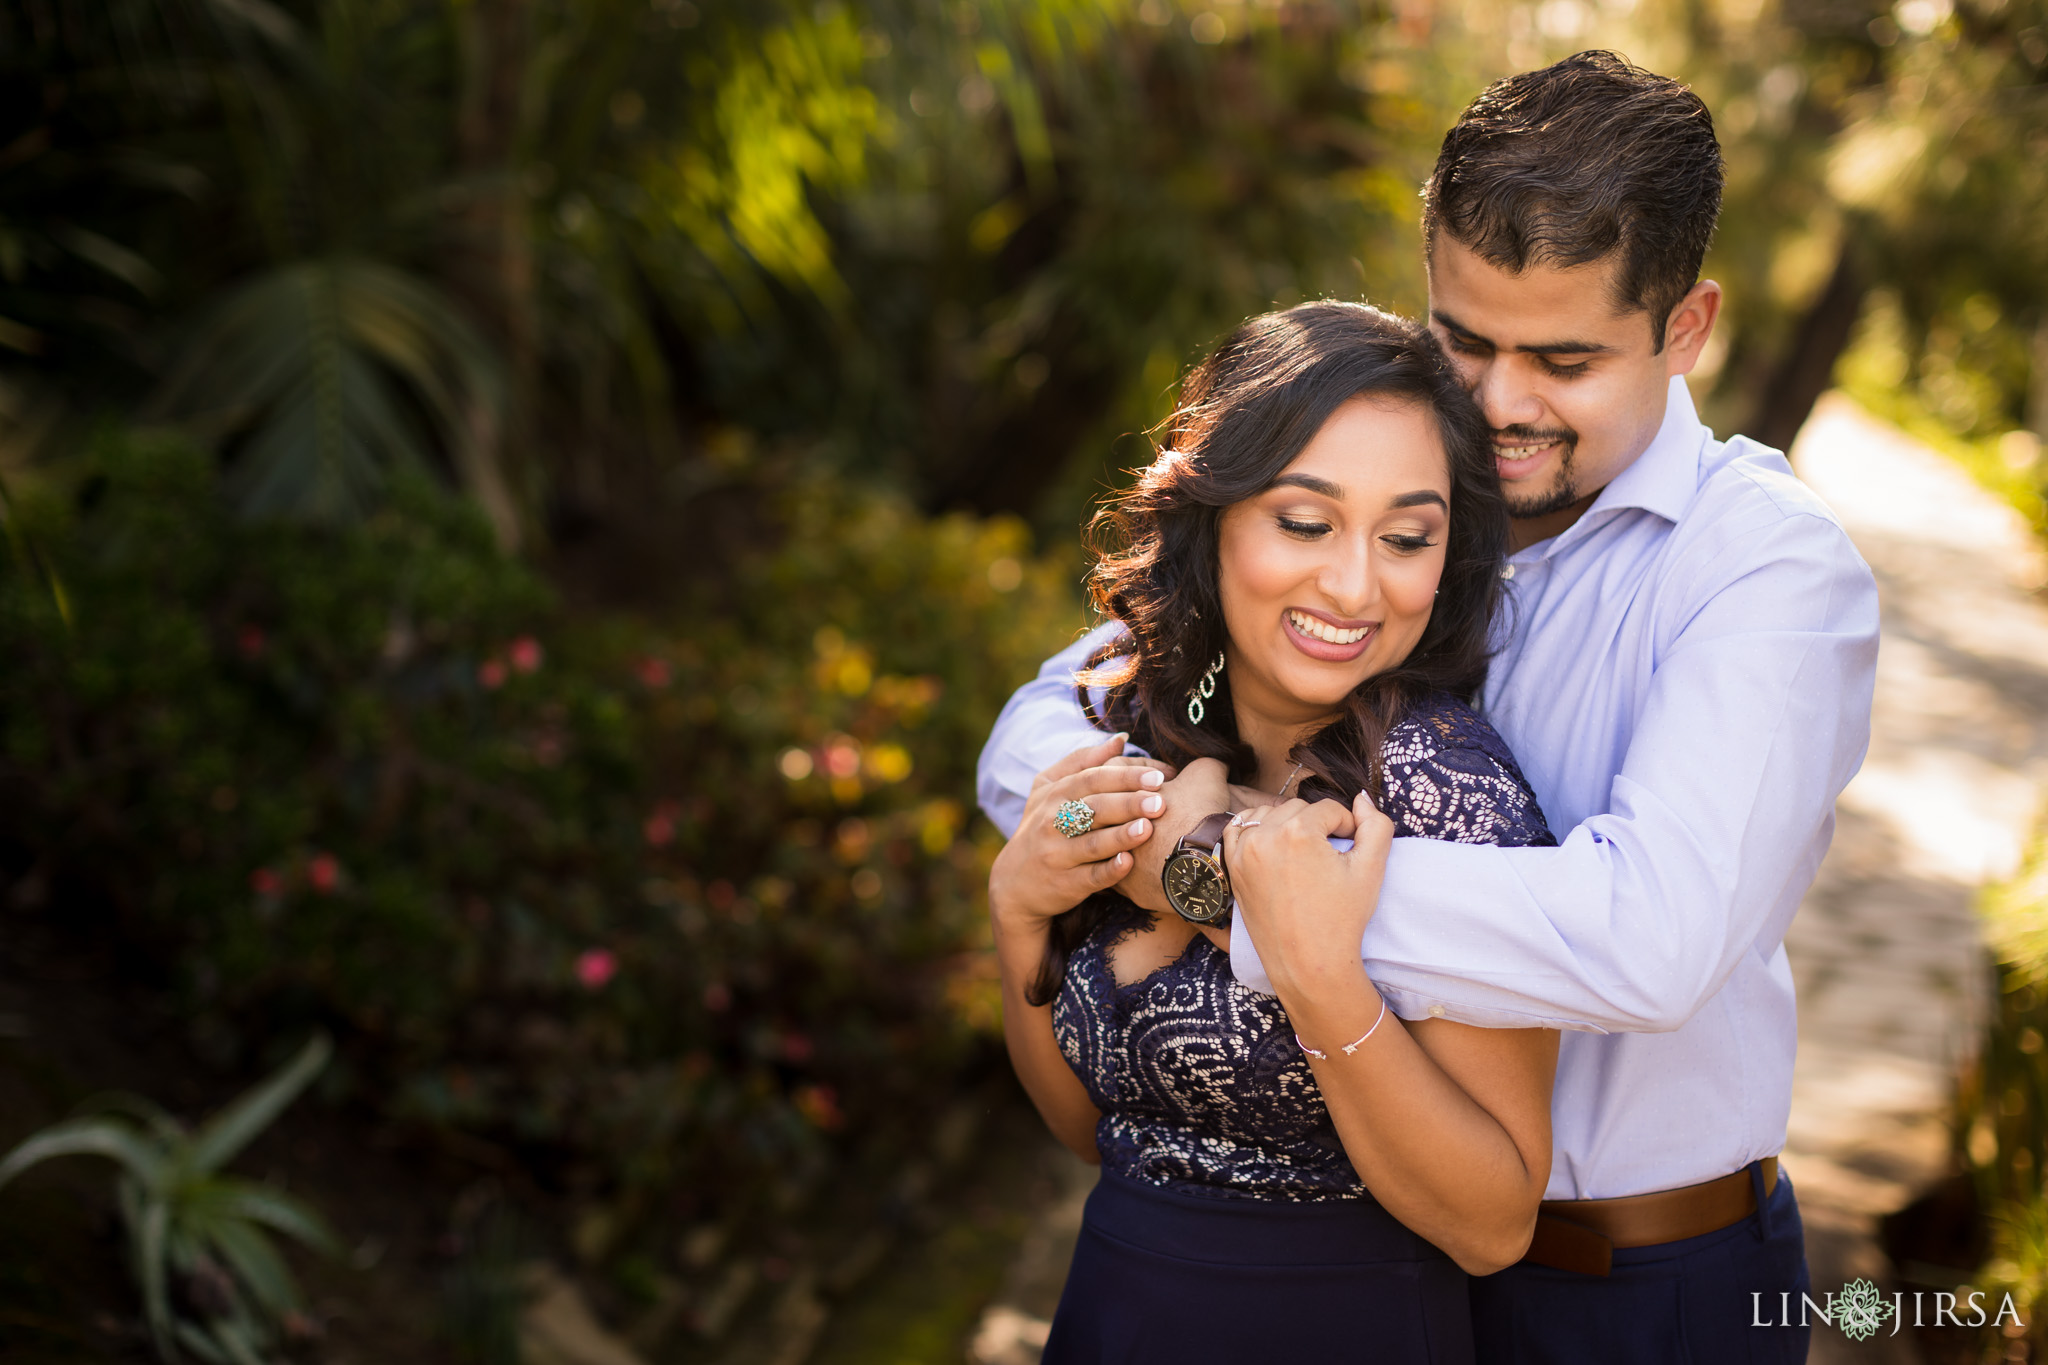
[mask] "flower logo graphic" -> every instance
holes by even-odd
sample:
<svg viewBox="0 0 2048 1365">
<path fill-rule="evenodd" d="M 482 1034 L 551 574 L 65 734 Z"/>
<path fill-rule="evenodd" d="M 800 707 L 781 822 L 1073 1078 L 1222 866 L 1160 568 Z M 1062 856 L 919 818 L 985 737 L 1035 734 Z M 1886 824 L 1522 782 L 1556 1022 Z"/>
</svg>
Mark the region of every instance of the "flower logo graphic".
<svg viewBox="0 0 2048 1365">
<path fill-rule="evenodd" d="M 1853 1340 L 1863 1341 L 1874 1335 L 1895 1309 L 1894 1305 L 1884 1299 L 1874 1282 L 1859 1278 L 1848 1282 L 1834 1299 L 1835 1325 Z"/>
</svg>

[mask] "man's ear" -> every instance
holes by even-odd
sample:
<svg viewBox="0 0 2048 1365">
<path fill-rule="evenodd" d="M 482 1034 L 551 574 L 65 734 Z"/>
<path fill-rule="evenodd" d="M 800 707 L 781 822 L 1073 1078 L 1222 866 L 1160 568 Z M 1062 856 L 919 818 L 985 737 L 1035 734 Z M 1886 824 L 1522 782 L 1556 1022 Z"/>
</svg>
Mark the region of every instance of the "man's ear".
<svg viewBox="0 0 2048 1365">
<path fill-rule="evenodd" d="M 1667 366 L 1667 376 L 1689 375 L 1697 363 L 1717 320 L 1723 297 L 1720 285 L 1713 280 L 1699 280 L 1673 309 L 1666 323 L 1664 354 Z"/>
</svg>

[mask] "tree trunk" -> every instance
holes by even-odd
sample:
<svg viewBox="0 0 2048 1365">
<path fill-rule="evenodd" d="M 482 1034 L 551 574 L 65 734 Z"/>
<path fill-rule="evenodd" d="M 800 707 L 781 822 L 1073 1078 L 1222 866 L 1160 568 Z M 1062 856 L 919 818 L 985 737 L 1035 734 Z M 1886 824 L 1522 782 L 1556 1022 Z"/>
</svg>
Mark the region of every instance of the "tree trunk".
<svg viewBox="0 0 2048 1365">
<path fill-rule="evenodd" d="M 530 44 L 531 0 L 474 0 L 462 13 L 463 87 L 457 127 L 458 181 L 468 190 L 458 214 L 448 276 L 507 360 L 509 413 L 471 413 L 477 461 L 486 468 L 461 470 L 507 549 L 516 547 L 522 525 L 513 490 L 522 481 L 514 475 L 524 453 L 515 448 L 515 433 L 528 429 L 519 408 L 532 391 L 537 369 L 532 253 L 519 154 L 523 92 Z"/>
<path fill-rule="evenodd" d="M 1818 398 L 1831 386 L 1835 364 L 1847 346 L 1869 286 L 1855 261 L 1853 240 L 1845 237 L 1832 275 L 1797 326 L 1791 344 L 1770 375 L 1744 434 L 1777 450 L 1788 450 Z"/>
<path fill-rule="evenodd" d="M 2037 322 L 2032 345 L 2030 382 L 2027 404 L 2027 426 L 2038 439 L 2043 450 L 2048 450 L 2048 312 Z"/>
</svg>

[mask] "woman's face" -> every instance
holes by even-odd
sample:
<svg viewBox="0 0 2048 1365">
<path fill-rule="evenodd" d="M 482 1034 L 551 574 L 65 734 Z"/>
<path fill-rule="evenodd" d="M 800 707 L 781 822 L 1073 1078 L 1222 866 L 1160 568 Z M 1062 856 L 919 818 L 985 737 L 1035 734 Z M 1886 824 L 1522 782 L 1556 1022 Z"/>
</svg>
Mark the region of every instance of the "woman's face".
<svg viewBox="0 0 2048 1365">
<path fill-rule="evenodd" d="M 1274 722 L 1308 724 L 1326 717 L 1365 679 L 1403 662 L 1424 633 L 1445 560 L 1450 491 L 1447 461 L 1432 413 L 1421 403 L 1358 396 L 1341 406 L 1269 489 L 1225 510 L 1219 524 L 1220 591 L 1228 637 L 1227 662 L 1234 703 Z"/>
</svg>

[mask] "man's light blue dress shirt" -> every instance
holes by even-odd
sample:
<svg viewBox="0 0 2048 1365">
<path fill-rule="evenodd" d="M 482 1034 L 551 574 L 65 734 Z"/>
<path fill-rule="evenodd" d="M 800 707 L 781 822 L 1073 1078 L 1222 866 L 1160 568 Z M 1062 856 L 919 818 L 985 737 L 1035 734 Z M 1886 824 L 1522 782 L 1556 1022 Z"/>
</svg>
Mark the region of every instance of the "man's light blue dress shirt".
<svg viewBox="0 0 2048 1365">
<path fill-rule="evenodd" d="M 1739 437 L 1722 444 L 1699 421 L 1683 379 L 1673 379 L 1665 420 L 1652 443 L 1567 531 L 1512 556 L 1510 605 L 1482 709 L 1515 751 L 1561 846 L 1511 849 L 1398 839 L 1362 950 L 1370 976 L 1404 1019 L 1440 1016 L 1482 1025 L 1564 1028 L 1554 1100 L 1553 1199 L 1618 1197 L 1708 1181 L 1780 1150 L 1786 1135 L 1796 1041 L 1795 990 L 1781 940 L 1830 843 L 1835 798 L 1860 766 L 1868 741 L 1879 623 L 1875 581 L 1838 522 L 1777 453 Z M 1113 622 L 1056 656 L 1006 706 L 980 760 L 978 799 L 1004 834 L 1013 832 L 1035 772 L 1096 738 L 1073 698 L 1072 671 Z M 1240 918 L 1230 944 L 1236 976 L 1253 989 L 1271 989 Z"/>
</svg>

